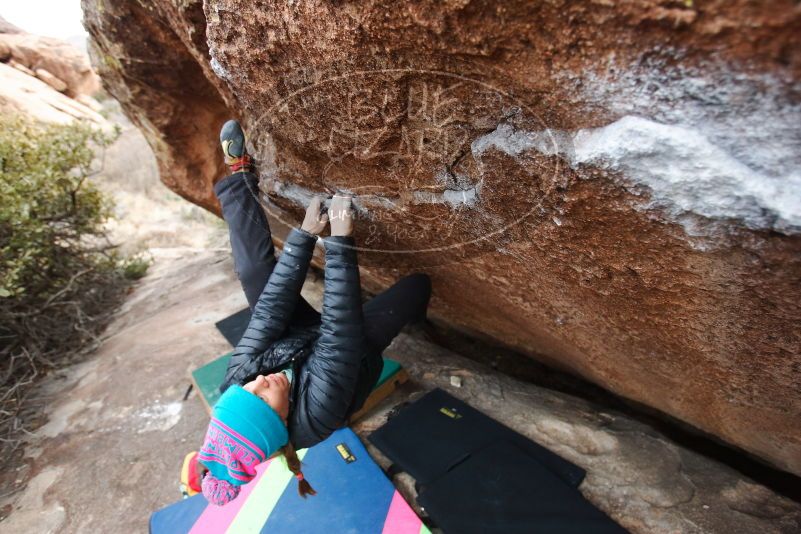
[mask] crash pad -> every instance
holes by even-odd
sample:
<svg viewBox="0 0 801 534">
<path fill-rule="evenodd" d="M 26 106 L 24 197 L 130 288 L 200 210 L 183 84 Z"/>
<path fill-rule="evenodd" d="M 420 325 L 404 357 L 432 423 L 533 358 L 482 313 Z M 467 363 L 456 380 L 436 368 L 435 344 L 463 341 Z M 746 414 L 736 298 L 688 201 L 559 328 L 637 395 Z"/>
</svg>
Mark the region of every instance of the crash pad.
<svg viewBox="0 0 801 534">
<path fill-rule="evenodd" d="M 221 395 L 219 388 L 224 379 L 231 353 L 228 353 L 191 372 L 192 381 L 199 393 L 209 414 Z M 384 357 L 384 364 L 382 372 L 370 395 L 361 410 L 352 416 L 350 420 L 354 420 L 391 393 L 398 384 L 403 383 L 408 379 L 408 374 L 397 361 Z"/>
<path fill-rule="evenodd" d="M 336 431 L 324 441 L 310 448 L 297 451 L 302 463 L 304 476 L 318 493 L 303 500 L 298 494 L 296 481 L 280 456 L 258 465 L 256 479 L 245 485 L 234 500 L 221 507 L 208 504 L 202 494 L 175 503 L 152 514 L 150 521 L 150 534 L 203 534 L 268 532 L 272 534 L 304 532 L 326 534 L 345 532 L 397 534 L 421 534 L 429 532 L 370 456 L 358 437 L 348 427 Z"/>
<path fill-rule="evenodd" d="M 417 496 L 417 500 L 438 527 L 447 533 L 454 532 L 469 534 L 528 534 L 534 532 L 541 534 L 621 534 L 627 532 L 584 498 L 577 488 L 568 485 L 547 468 L 509 440 L 500 440 L 491 443 L 475 452 L 442 476 L 426 485 Z"/>
<path fill-rule="evenodd" d="M 424 485 L 440 477 L 452 467 L 473 453 L 498 440 L 508 440 L 547 468 L 568 485 L 578 487 L 586 474 L 583 469 L 507 427 L 440 389 L 436 388 L 404 408 L 384 425 L 372 433 L 368 439 L 400 469 L 407 472 L 420 484 Z"/>
<path fill-rule="evenodd" d="M 245 331 L 250 321 L 252 314 L 249 308 L 245 308 L 215 323 L 215 326 L 218 330 L 233 348 L 237 345 Z"/>
</svg>

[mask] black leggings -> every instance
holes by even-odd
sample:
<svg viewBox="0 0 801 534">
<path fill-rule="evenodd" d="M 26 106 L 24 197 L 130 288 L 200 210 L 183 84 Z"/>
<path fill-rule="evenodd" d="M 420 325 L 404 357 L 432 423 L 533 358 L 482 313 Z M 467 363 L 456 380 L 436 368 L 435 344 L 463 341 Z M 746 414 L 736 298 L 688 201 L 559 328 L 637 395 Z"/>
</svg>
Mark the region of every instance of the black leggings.
<svg viewBox="0 0 801 534">
<path fill-rule="evenodd" d="M 214 191 L 221 204 L 223 216 L 228 225 L 233 257 L 236 271 L 249 304 L 253 309 L 276 263 L 275 252 L 267 219 L 259 204 L 258 179 L 253 173 L 241 172 L 225 178 L 215 184 Z M 363 306 L 364 328 L 366 338 L 372 350 L 367 356 L 371 361 L 364 361 L 369 375 L 376 375 L 376 366 L 381 360 L 381 354 L 406 324 L 424 320 L 431 292 L 431 282 L 428 274 L 416 273 L 402 278 L 393 285 L 370 300 Z M 301 296 L 289 325 L 306 326 L 320 323 L 320 314 Z"/>
</svg>

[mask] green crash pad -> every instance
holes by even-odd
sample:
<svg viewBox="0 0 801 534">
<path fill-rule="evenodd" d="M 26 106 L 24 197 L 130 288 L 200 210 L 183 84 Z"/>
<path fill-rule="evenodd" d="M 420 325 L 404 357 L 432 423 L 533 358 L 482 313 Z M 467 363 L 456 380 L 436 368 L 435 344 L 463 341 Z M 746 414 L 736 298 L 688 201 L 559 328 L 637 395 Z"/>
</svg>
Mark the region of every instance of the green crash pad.
<svg viewBox="0 0 801 534">
<path fill-rule="evenodd" d="M 193 383 L 200 393 L 209 413 L 220 397 L 219 386 L 223 381 L 231 353 L 228 353 L 195 370 L 191 374 Z M 406 382 L 406 374 L 399 362 L 388 358 L 384 357 L 384 364 L 382 373 L 373 389 L 373 393 L 379 390 L 386 393 L 382 397 L 388 395 L 394 388 L 385 388 L 394 376 L 397 382 Z M 364 407 L 372 406 L 368 399 Z"/>
</svg>

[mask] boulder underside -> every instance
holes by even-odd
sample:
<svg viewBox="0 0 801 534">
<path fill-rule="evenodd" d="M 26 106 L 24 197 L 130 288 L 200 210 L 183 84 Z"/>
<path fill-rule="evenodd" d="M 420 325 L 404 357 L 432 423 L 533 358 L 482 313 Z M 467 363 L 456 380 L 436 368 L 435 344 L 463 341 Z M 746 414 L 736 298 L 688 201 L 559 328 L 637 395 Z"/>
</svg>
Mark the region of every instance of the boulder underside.
<svg viewBox="0 0 801 534">
<path fill-rule="evenodd" d="M 344 190 L 356 194 L 357 238 L 365 282 L 383 288 L 405 273 L 424 270 L 434 279 L 431 315 L 588 378 L 625 397 L 649 405 L 796 474 L 801 474 L 801 206 L 801 46 L 801 12 L 792 0 L 764 5 L 744 1 L 611 3 L 598 1 L 537 3 L 462 0 L 443 2 L 295 2 L 224 0 L 138 3 L 83 0 L 93 61 L 106 86 L 148 138 L 158 158 L 163 182 L 189 200 L 219 214 L 210 185 L 224 172 L 216 138 L 222 121 L 234 116 L 245 123 L 259 168 L 268 211 L 274 219 L 297 225 L 311 194 Z"/>
</svg>

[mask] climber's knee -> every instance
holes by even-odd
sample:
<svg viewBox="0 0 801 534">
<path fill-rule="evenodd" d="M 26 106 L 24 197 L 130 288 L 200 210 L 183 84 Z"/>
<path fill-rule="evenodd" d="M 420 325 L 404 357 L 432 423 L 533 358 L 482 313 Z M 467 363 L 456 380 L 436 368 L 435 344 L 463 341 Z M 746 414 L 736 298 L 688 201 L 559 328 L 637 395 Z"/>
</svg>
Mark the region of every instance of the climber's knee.
<svg viewBox="0 0 801 534">
<path fill-rule="evenodd" d="M 426 301 L 430 298 L 432 287 L 431 279 L 429 275 L 425 273 L 414 273 L 408 276 L 408 277 L 416 288 L 419 293 L 424 296 Z"/>
<path fill-rule="evenodd" d="M 418 311 L 419 316 L 425 317 L 426 312 L 431 295 L 432 289 L 432 283 L 429 275 L 425 273 L 414 273 L 407 276 L 402 280 L 407 287 L 408 294 L 414 298 Z"/>
</svg>

